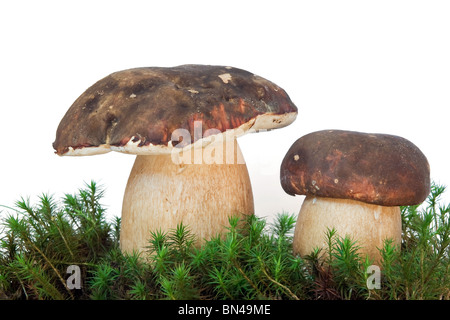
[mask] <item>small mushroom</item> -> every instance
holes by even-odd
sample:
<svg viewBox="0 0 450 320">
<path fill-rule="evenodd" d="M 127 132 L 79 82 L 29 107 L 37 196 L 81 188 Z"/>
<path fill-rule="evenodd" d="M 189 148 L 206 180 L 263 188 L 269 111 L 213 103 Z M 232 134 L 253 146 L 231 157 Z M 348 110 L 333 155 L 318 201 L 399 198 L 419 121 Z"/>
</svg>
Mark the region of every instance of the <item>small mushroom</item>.
<svg viewBox="0 0 450 320">
<path fill-rule="evenodd" d="M 123 251 L 142 250 L 147 246 L 151 230 L 169 231 L 182 222 L 197 236 L 199 243 L 221 232 L 228 222 L 228 216 L 254 214 L 253 195 L 246 165 L 236 141 L 237 137 L 251 131 L 280 128 L 288 125 L 294 121 L 297 115 L 297 109 L 284 90 L 267 80 L 244 70 L 230 67 L 201 65 L 184 65 L 170 68 L 154 67 L 138 68 L 120 71 L 103 78 L 85 91 L 71 106 L 59 124 L 53 146 L 57 154 L 62 156 L 91 155 L 114 151 L 138 155 L 130 174 L 123 200 L 120 244 Z"/>
<path fill-rule="evenodd" d="M 362 247 L 360 253 L 367 255 L 376 262 L 381 262 L 378 248 L 382 248 L 385 239 L 392 239 L 395 245 L 400 245 L 402 231 L 400 206 L 421 204 L 430 192 L 430 169 L 426 157 L 413 143 L 401 137 L 384 134 L 375 134 L 338 130 L 324 130 L 308 134 L 295 141 L 283 159 L 280 172 L 281 185 L 287 194 L 294 195 L 306 195 L 298 216 L 294 234 L 293 251 L 303 256 L 309 254 L 315 248 L 323 248 L 325 244 L 325 233 L 328 228 L 334 228 L 340 236 L 350 235 Z"/>
</svg>

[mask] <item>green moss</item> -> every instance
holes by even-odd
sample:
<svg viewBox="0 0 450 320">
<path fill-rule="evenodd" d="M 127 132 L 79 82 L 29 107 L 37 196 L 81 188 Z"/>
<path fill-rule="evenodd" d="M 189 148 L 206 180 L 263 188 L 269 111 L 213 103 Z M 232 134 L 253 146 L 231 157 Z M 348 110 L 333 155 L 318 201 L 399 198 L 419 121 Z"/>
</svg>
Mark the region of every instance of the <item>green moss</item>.
<svg viewBox="0 0 450 320">
<path fill-rule="evenodd" d="M 442 204 L 440 198 L 445 190 L 443 186 L 433 185 L 429 197 L 421 206 L 402 207 L 403 235 L 401 250 L 394 248 L 388 240 L 380 250 L 383 258 L 381 269 L 371 268 L 371 262 L 357 253 L 358 243 L 346 237 L 342 238 L 332 229 L 323 235 L 328 244 L 326 252 L 315 250 L 303 258 L 292 254 L 292 236 L 296 218 L 294 214 L 280 213 L 270 226 L 264 219 L 252 216 L 245 221 L 232 217 L 225 235 L 208 240 L 199 248 L 193 245 L 195 238 L 187 226 L 180 224 L 176 229 L 166 233 L 156 230 L 149 232 L 148 251 L 141 253 L 124 254 L 119 250 L 120 218 L 107 222 L 104 207 L 99 203 L 105 191 L 92 181 L 73 195 L 66 194 L 59 203 L 46 194 L 41 196 L 37 205 L 31 206 L 28 200 L 22 199 L 16 203 L 16 208 L 5 208 L 1 213 L 0 272 L 0 297 L 6 299 L 211 299 L 415 299 L 450 299 L 449 257 L 450 237 L 450 206 Z M 70 283 L 72 276 L 79 276 L 80 286 L 75 288 Z M 79 274 L 67 273 L 70 265 L 78 266 Z"/>
</svg>

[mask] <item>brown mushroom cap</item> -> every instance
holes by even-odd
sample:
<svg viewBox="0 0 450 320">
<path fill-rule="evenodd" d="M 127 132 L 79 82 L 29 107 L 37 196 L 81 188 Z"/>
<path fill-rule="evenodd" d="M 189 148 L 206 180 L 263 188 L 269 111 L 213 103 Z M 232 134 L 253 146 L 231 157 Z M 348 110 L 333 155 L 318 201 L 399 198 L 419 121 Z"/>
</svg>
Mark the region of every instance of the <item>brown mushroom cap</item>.
<svg viewBox="0 0 450 320">
<path fill-rule="evenodd" d="M 313 195 L 325 197 L 356 200 L 372 204 L 388 206 L 413 205 L 419 204 L 425 200 L 430 191 L 430 170 L 428 162 L 423 153 L 411 142 L 401 137 L 384 134 L 374 134 L 337 130 L 325 130 L 308 134 L 300 138 L 291 146 L 282 162 L 280 174 L 281 184 L 286 193 L 293 195 Z"/>
<path fill-rule="evenodd" d="M 195 142 L 194 133 L 194 121 L 202 121 L 202 134 L 209 129 L 216 129 L 223 133 L 230 129 L 242 128 L 241 133 L 252 129 L 272 129 L 286 126 L 295 120 L 297 109 L 283 89 L 265 79 L 243 70 L 231 67 L 200 65 L 183 65 L 171 68 L 153 67 L 137 68 L 116 72 L 102 79 L 89 88 L 73 103 L 59 124 L 53 146 L 58 155 L 84 155 L 104 153 L 113 150 L 127 153 L 146 154 L 170 152 L 172 132 L 177 129 L 187 129 L 191 134 L 191 143 Z"/>
</svg>

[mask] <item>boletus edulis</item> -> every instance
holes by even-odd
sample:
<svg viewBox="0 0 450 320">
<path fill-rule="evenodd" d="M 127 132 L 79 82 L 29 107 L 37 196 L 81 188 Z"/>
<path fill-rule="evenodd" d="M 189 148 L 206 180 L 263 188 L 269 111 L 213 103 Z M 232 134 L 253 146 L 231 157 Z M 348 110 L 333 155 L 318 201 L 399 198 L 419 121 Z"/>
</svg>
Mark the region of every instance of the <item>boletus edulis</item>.
<svg viewBox="0 0 450 320">
<path fill-rule="evenodd" d="M 339 130 L 324 130 L 308 134 L 295 141 L 286 154 L 281 165 L 280 176 L 282 188 L 290 195 L 306 195 L 299 213 L 294 234 L 293 250 L 302 256 L 310 254 L 314 248 L 323 248 L 326 244 L 326 230 L 334 228 L 340 237 L 349 236 L 361 247 L 360 253 L 366 254 L 377 263 L 381 260 L 378 249 L 382 248 L 384 240 L 391 239 L 395 245 L 400 245 L 402 233 L 401 213 L 399 206 L 414 205 L 419 204 L 425 200 L 430 191 L 430 168 L 426 157 L 413 143 L 402 137 L 385 134 L 376 134 Z"/>
<path fill-rule="evenodd" d="M 228 217 L 254 214 L 253 196 L 246 164 L 240 151 L 236 138 L 246 133 L 279 128 L 289 125 L 296 119 L 297 109 L 283 89 L 268 80 L 247 71 L 233 67 L 202 65 L 183 65 L 175 67 L 147 67 L 124 70 L 110 74 L 87 89 L 71 106 L 59 124 L 53 146 L 57 154 L 63 156 L 80 156 L 106 153 L 112 151 L 137 155 L 126 187 L 122 207 L 120 244 L 122 251 L 145 250 L 151 231 L 167 232 L 183 222 L 197 238 L 199 243 L 221 232 L 228 223 Z"/>
</svg>

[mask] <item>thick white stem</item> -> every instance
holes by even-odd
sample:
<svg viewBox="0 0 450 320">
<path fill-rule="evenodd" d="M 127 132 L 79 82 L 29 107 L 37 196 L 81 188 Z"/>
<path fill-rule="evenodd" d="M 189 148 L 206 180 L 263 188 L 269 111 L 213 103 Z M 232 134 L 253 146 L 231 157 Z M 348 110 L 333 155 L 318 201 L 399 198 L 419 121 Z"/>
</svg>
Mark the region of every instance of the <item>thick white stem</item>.
<svg viewBox="0 0 450 320">
<path fill-rule="evenodd" d="M 141 155 L 137 156 L 128 181 L 123 200 L 121 233 L 120 238 L 121 248 L 124 252 L 139 251 L 145 250 L 150 238 L 150 232 L 159 230 L 166 232 L 176 228 L 179 223 L 186 225 L 196 237 L 199 244 L 220 232 L 224 231 L 224 227 L 228 225 L 228 217 L 254 214 L 254 208 L 252 190 L 246 164 L 241 162 L 229 164 L 225 163 L 218 163 L 206 164 L 205 162 L 194 164 L 177 163 L 169 153 L 165 155 Z M 240 150 L 237 145 L 236 152 L 240 154 Z"/>
<path fill-rule="evenodd" d="M 310 254 L 314 248 L 320 248 L 327 249 L 326 234 L 327 228 L 335 228 L 338 236 L 342 237 L 349 235 L 353 240 L 357 240 L 357 245 L 362 247 L 359 252 L 364 255 L 366 254 L 379 265 L 381 258 L 378 249 L 383 247 L 383 241 L 386 239 L 392 239 L 395 245 L 400 245 L 402 229 L 400 207 L 381 206 L 364 203 L 359 201 L 307 196 L 304 201 L 298 216 L 294 234 L 293 250 L 302 256 Z"/>
</svg>

